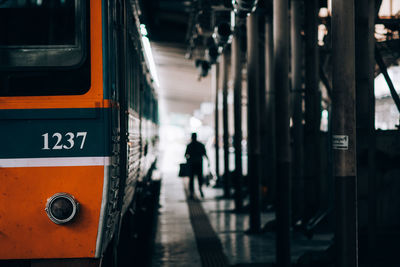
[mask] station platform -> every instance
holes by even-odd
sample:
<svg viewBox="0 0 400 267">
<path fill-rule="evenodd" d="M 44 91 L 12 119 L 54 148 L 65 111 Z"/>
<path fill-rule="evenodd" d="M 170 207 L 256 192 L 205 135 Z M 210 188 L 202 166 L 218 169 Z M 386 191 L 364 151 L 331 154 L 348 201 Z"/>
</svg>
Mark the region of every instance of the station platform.
<svg viewBox="0 0 400 267">
<path fill-rule="evenodd" d="M 163 179 L 160 198 L 160 203 L 154 249 L 152 257 L 152 266 L 172 266 L 176 267 L 183 266 L 199 267 L 204 266 L 235 266 L 239 267 L 274 266 L 275 258 L 275 232 L 265 232 L 251 235 L 246 233 L 249 228 L 249 222 L 248 213 L 233 213 L 234 205 L 233 199 L 222 199 L 223 189 L 208 187 L 203 188 L 205 198 L 200 198 L 197 190 L 197 197 L 193 200 L 187 198 L 185 193 L 188 187 L 188 178 L 178 178 L 177 173 L 178 169 L 171 168 L 163 174 Z M 331 245 L 333 235 L 330 233 L 314 235 L 311 240 L 300 233 L 292 232 L 291 249 L 291 260 L 295 266 L 302 266 L 297 263 L 298 259 L 308 251 L 323 251 Z M 262 215 L 262 226 L 274 219 L 274 213 L 265 211 Z"/>
</svg>

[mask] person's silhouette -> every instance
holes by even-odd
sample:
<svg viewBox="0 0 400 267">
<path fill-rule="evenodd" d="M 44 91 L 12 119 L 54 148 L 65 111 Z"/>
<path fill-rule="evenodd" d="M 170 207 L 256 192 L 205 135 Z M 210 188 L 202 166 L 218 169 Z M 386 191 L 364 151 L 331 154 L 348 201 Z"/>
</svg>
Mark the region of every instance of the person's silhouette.
<svg viewBox="0 0 400 267">
<path fill-rule="evenodd" d="M 189 184 L 189 193 L 190 193 L 189 197 L 193 199 L 194 193 L 194 177 L 196 174 L 198 181 L 199 189 L 201 197 L 205 197 L 202 190 L 203 180 L 203 165 L 202 167 L 203 160 L 203 156 L 208 158 L 205 147 L 203 144 L 197 141 L 197 134 L 193 132 L 191 137 L 192 141 L 188 144 L 186 149 L 185 156 L 189 165 L 190 169 Z"/>
</svg>

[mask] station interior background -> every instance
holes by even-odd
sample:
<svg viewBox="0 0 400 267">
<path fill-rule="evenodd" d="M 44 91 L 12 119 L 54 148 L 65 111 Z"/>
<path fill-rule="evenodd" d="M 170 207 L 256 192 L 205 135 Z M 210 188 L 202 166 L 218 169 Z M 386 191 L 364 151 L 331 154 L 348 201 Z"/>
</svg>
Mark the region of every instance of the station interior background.
<svg viewBox="0 0 400 267">
<path fill-rule="evenodd" d="M 213 72 L 211 69 L 206 77 L 200 77 L 199 71 L 195 66 L 195 59 L 204 57 L 204 51 L 194 49 L 188 57 L 187 31 L 185 27 L 189 21 L 191 6 L 191 1 L 179 0 L 172 1 L 161 0 L 157 1 L 149 1 L 149 11 L 158 13 L 155 17 L 149 16 L 148 20 L 157 18 L 148 25 L 150 39 L 158 80 L 158 92 L 160 104 L 160 119 L 161 155 L 169 160 L 160 166 L 163 171 L 177 171 L 180 162 L 184 162 L 184 150 L 186 145 L 190 140 L 190 133 L 198 132 L 199 140 L 205 144 L 211 160 L 211 168 L 214 169 L 214 126 L 215 92 Z M 396 129 L 399 124 L 399 114 L 391 97 L 389 89 L 383 75 L 379 74 L 375 79 L 375 92 L 376 104 L 375 123 L 376 129 L 387 130 Z M 394 17 L 400 15 L 400 1 L 392 0 L 383 0 L 379 12 L 379 17 Z M 246 127 L 247 123 L 246 110 L 246 67 L 243 71 L 242 103 L 243 157 L 246 158 Z M 229 131 L 231 137 L 234 133 L 233 124 L 233 99 L 232 80 L 228 85 L 228 105 Z M 398 93 L 400 93 L 400 66 L 392 65 L 387 70 Z M 323 110 L 321 116 L 321 130 L 326 132 L 328 119 L 328 112 Z M 222 95 L 221 89 L 220 92 L 218 110 L 220 118 L 219 132 L 222 133 Z M 383 26 L 377 24 L 375 37 L 378 41 L 384 35 L 386 30 Z M 327 30 L 322 23 L 319 28 L 319 42 L 322 42 Z M 327 7 L 320 10 L 320 17 L 330 11 L 330 0 Z M 220 172 L 224 173 L 222 157 L 224 153 L 220 153 Z M 243 160 L 243 170 L 245 176 L 247 172 L 246 160 Z M 323 98 L 326 90 L 321 82 L 320 87 Z M 230 167 L 234 169 L 234 157 L 232 152 Z M 219 140 L 222 150 L 222 134 Z"/>
</svg>

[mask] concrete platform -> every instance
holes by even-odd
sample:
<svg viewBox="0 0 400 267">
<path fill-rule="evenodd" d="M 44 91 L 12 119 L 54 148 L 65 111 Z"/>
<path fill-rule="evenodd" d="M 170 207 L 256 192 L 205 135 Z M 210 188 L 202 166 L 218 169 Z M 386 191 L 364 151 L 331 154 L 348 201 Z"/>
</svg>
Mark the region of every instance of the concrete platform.
<svg viewBox="0 0 400 267">
<path fill-rule="evenodd" d="M 200 267 L 201 265 L 200 257 L 198 252 L 195 238 L 190 221 L 188 208 L 184 191 L 184 185 L 182 180 L 173 173 L 164 173 L 161 189 L 160 200 L 160 206 L 157 226 L 157 230 L 152 261 L 152 266 L 175 267 L 185 266 Z"/>
<path fill-rule="evenodd" d="M 163 174 L 163 181 L 160 199 L 161 206 L 159 214 L 155 246 L 152 262 L 152 266 L 205 266 L 199 253 L 199 249 L 194 231 L 193 222 L 191 223 L 188 204 L 184 191 L 188 184 L 188 178 L 178 178 L 175 171 L 170 171 Z M 228 260 L 228 266 L 257 266 L 261 264 L 272 265 L 275 261 L 275 234 L 270 232 L 251 235 L 245 233 L 249 228 L 249 219 L 247 214 L 238 214 L 233 212 L 234 205 L 233 200 L 220 198 L 223 194 L 221 189 L 204 187 L 205 198 L 197 197 L 217 237 L 223 248 L 223 253 Z M 324 250 L 331 244 L 332 234 L 315 234 L 312 240 L 308 240 L 302 233 L 292 233 L 291 247 L 293 264 L 299 257 L 309 250 Z M 262 213 L 262 225 L 275 218 L 273 213 Z"/>
<path fill-rule="evenodd" d="M 195 267 L 206 266 L 273 266 L 275 261 L 275 233 L 271 232 L 251 235 L 245 233 L 249 228 L 249 216 L 245 213 L 233 213 L 234 205 L 233 199 L 222 199 L 223 191 L 212 187 L 203 187 L 205 197 L 201 199 L 195 182 L 195 191 L 198 200 L 187 200 L 184 189 L 188 187 L 188 178 L 181 178 L 177 177 L 179 164 L 183 161 L 185 144 L 170 143 L 165 149 L 160 160 L 159 167 L 162 172 L 162 181 L 158 219 L 152 262 L 152 267 L 185 266 Z M 315 234 L 311 240 L 301 233 L 292 232 L 291 239 L 291 260 L 295 264 L 299 257 L 308 251 L 324 250 L 331 245 L 333 234 Z M 261 215 L 262 225 L 274 219 L 274 212 L 266 212 Z M 209 254 L 204 247 L 205 242 L 219 253 L 213 255 Z M 197 210 L 193 213 L 193 205 L 197 206 Z M 209 259 L 214 257 L 215 261 L 210 263 Z"/>
</svg>

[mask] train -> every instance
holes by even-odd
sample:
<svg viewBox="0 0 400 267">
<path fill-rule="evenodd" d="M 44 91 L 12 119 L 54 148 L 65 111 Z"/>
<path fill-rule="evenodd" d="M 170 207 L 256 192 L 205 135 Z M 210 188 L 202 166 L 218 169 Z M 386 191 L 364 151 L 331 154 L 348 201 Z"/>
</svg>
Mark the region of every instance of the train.
<svg viewBox="0 0 400 267">
<path fill-rule="evenodd" d="M 138 200 L 152 181 L 157 158 L 159 120 L 157 86 L 144 50 L 144 36 L 140 20 L 140 10 L 136 0 L 0 0 L 0 137 L 0 266 L 117 266 L 116 252 L 125 218 L 139 208 Z"/>
</svg>

